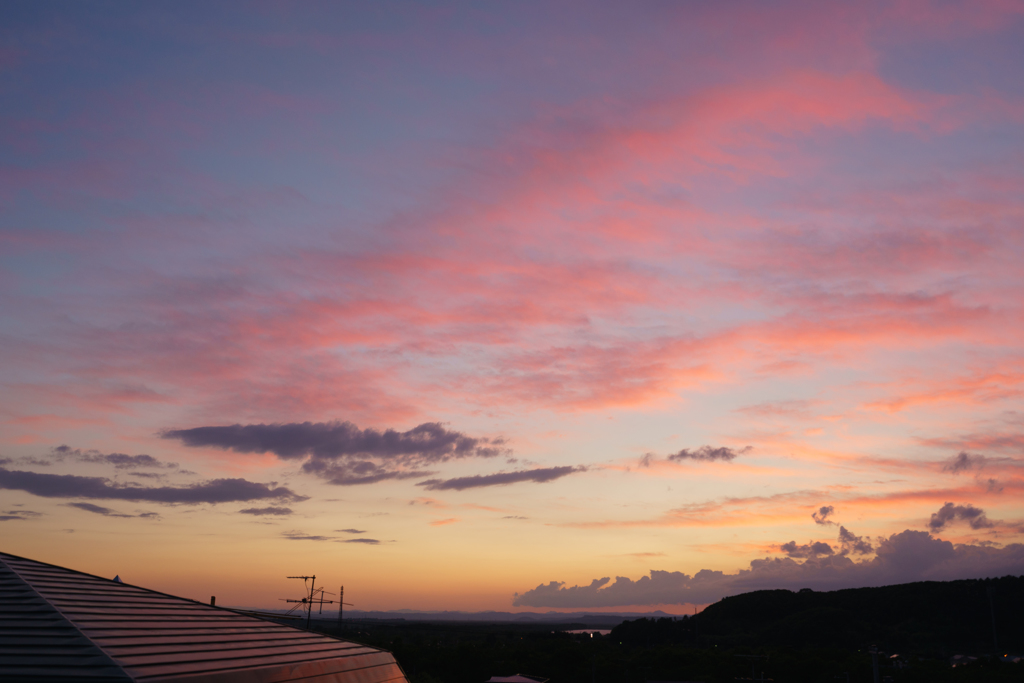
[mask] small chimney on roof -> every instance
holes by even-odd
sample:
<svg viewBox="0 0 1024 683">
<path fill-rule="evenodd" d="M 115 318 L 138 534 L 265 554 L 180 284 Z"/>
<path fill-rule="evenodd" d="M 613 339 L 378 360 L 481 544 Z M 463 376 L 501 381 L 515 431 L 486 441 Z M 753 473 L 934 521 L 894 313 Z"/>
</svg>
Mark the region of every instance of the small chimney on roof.
<svg viewBox="0 0 1024 683">
<path fill-rule="evenodd" d="M 216 604 L 216 598 L 215 596 L 211 596 L 210 601 L 210 606 L 215 606 Z"/>
<path fill-rule="evenodd" d="M 113 580 L 115 582 L 119 583 L 123 583 L 119 576 L 120 575 L 116 575 Z"/>
</svg>

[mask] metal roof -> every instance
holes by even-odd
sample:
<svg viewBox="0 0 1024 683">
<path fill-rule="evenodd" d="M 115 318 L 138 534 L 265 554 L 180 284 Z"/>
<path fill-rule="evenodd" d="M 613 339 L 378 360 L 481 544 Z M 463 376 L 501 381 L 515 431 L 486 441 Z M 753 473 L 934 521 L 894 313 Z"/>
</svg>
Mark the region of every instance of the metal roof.
<svg viewBox="0 0 1024 683">
<path fill-rule="evenodd" d="M 97 683 L 139 681 L 205 683 L 275 683 L 298 680 L 314 683 L 408 683 L 391 652 L 310 632 L 197 602 L 0 552 L 0 679 L 6 681 L 60 682 L 80 679 Z"/>
</svg>

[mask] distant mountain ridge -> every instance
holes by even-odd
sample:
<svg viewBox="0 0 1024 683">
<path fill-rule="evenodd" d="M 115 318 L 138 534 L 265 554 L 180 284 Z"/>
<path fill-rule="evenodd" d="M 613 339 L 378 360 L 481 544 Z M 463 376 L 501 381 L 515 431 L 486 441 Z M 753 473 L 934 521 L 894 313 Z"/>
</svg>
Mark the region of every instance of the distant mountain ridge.
<svg viewBox="0 0 1024 683">
<path fill-rule="evenodd" d="M 361 619 L 400 619 L 423 621 L 466 621 L 529 622 L 554 622 L 561 623 L 591 621 L 617 624 L 627 619 L 646 618 L 671 618 L 681 616 L 670 614 L 660 610 L 648 612 L 595 613 L 583 612 L 564 613 L 554 612 L 523 612 L 517 613 L 494 611 L 471 612 L 461 611 L 444 611 L 436 612 L 403 609 L 387 611 L 368 611 L 346 610 L 344 618 Z"/>
<path fill-rule="evenodd" d="M 660 610 L 645 612 L 594 613 L 586 612 L 561 613 L 557 612 L 522 612 L 518 613 L 495 611 L 470 612 L 466 611 L 430 611 L 406 609 L 372 611 L 346 609 L 344 613 L 344 621 L 373 620 L 386 621 L 455 622 L 459 621 L 468 622 L 581 624 L 585 627 L 610 628 L 630 619 L 671 619 L 681 617 Z M 314 609 L 313 620 L 319 622 L 337 620 L 337 611 L 325 611 L 318 614 Z M 282 609 L 260 611 L 267 613 L 285 613 Z"/>
</svg>

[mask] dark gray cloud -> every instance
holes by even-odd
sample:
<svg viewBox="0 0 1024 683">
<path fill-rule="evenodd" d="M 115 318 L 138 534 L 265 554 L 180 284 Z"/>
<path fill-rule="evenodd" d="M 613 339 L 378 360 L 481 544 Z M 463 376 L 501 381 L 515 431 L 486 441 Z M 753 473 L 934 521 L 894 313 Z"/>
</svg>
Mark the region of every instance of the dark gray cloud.
<svg viewBox="0 0 1024 683">
<path fill-rule="evenodd" d="M 90 503 L 80 502 L 66 503 L 66 505 L 84 511 L 109 517 L 128 518 L 142 518 L 146 519 L 159 518 L 159 514 L 152 512 L 146 512 L 136 515 L 124 514 L 112 509 Z"/>
<path fill-rule="evenodd" d="M 420 482 L 416 486 L 422 486 L 429 490 L 463 490 L 471 488 L 505 485 L 523 482 L 533 482 L 540 483 L 549 482 L 575 473 L 587 471 L 585 467 L 563 466 L 487 475 L 479 475 L 455 478 L 446 480 L 433 479 Z"/>
<path fill-rule="evenodd" d="M 368 460 L 337 462 L 311 459 L 303 464 L 302 468 L 305 472 L 314 474 L 332 484 L 339 485 L 361 485 L 377 483 L 382 481 L 420 478 L 434 474 L 432 471 L 391 469 L 390 465 L 381 465 Z"/>
<path fill-rule="evenodd" d="M 836 549 L 824 542 L 810 541 L 806 544 L 801 545 L 793 541 L 780 545 L 779 549 L 789 557 L 797 559 L 806 559 L 836 555 L 845 556 L 853 554 L 860 555 L 867 555 L 874 551 L 872 544 L 863 537 L 859 536 L 840 525 Z M 831 513 L 822 513 L 823 518 Z M 827 509 L 831 511 L 831 505 Z"/>
<path fill-rule="evenodd" d="M 335 540 L 333 537 L 320 535 L 311 535 L 296 531 L 287 531 L 282 533 L 283 537 L 289 540 L 323 541 L 331 541 Z"/>
<path fill-rule="evenodd" d="M 319 535 L 311 535 L 303 532 L 293 530 L 281 533 L 283 537 L 290 540 L 317 541 L 321 541 L 326 542 L 330 541 L 344 543 L 354 543 L 368 545 L 378 545 L 382 542 L 377 539 L 365 538 L 339 539 L 333 536 Z M 345 533 L 365 533 L 364 531 L 358 530 L 338 530 Z"/>
<path fill-rule="evenodd" d="M 28 456 L 20 458 L 16 461 L 18 465 L 31 465 L 45 467 L 50 467 L 55 463 L 51 460 L 46 458 L 40 458 Z"/>
<path fill-rule="evenodd" d="M 553 581 L 514 596 L 512 605 L 526 607 L 571 608 L 588 608 L 667 604 L 708 604 L 727 596 L 755 590 L 811 588 L 817 590 L 830 590 L 866 586 L 878 586 L 927 580 L 949 580 L 1023 574 L 1024 570 L 1024 544 L 1014 544 L 1001 548 L 983 545 L 954 545 L 922 531 L 905 530 L 881 541 L 873 558 L 856 561 L 845 555 L 816 556 L 801 562 L 789 557 L 756 559 L 750 562 L 750 567 L 729 575 L 720 571 L 702 570 L 691 576 L 682 572 L 655 571 L 635 581 L 626 577 L 596 579 L 588 585 L 567 587 L 564 583 Z"/>
<path fill-rule="evenodd" d="M 8 510 L 6 511 L 0 511 L 0 522 L 5 521 L 21 521 L 34 518 L 41 516 L 41 513 L 27 510 Z"/>
<path fill-rule="evenodd" d="M 875 551 L 871 543 L 863 537 L 856 535 L 840 525 L 838 541 L 841 549 L 839 553 L 843 556 L 852 554 L 865 555 Z"/>
<path fill-rule="evenodd" d="M 795 541 L 791 541 L 780 546 L 780 550 L 785 553 L 788 557 L 804 559 L 814 557 L 832 556 L 835 552 L 830 545 L 824 542 L 809 542 L 808 544 L 798 545 Z"/>
<path fill-rule="evenodd" d="M 301 423 L 212 426 L 166 431 L 161 434 L 163 438 L 177 440 L 189 447 L 212 447 L 244 453 L 272 453 L 284 460 L 304 460 L 302 470 L 320 477 L 332 484 L 343 485 L 371 484 L 387 480 L 431 476 L 423 467 L 456 459 L 507 456 L 510 452 L 503 438 L 476 438 L 448 429 L 440 423 L 424 423 L 408 431 L 361 429 L 349 422 L 333 422 L 319 423 L 305 422 Z"/>
<path fill-rule="evenodd" d="M 248 508 L 238 511 L 242 514 L 245 514 L 259 516 L 285 516 L 293 514 L 293 512 L 290 508 L 284 507 L 264 507 L 262 508 Z"/>
<path fill-rule="evenodd" d="M 963 505 L 955 505 L 947 501 L 936 513 L 931 514 L 928 526 L 932 531 L 939 531 L 949 524 L 957 520 L 968 522 L 971 528 L 977 530 L 994 526 L 992 522 L 988 520 L 984 511 L 969 504 Z"/>
<path fill-rule="evenodd" d="M 108 454 L 98 454 L 94 456 L 85 455 L 82 459 L 92 462 L 100 462 L 113 465 L 118 469 L 147 468 L 161 468 L 167 466 L 159 460 L 151 456 L 145 454 L 135 455 L 130 455 L 119 453 L 112 453 Z"/>
<path fill-rule="evenodd" d="M 77 509 L 105 516 L 128 518 L 132 517 L 132 515 L 123 514 L 109 508 L 88 503 L 82 502 L 76 502 L 65 504 L 69 507 L 77 508 Z"/>
<path fill-rule="evenodd" d="M 943 466 L 943 471 L 950 472 L 956 474 L 963 471 L 968 471 L 976 469 L 980 470 L 984 466 L 986 459 L 983 455 L 971 454 L 965 451 L 961 451 Z"/>
<path fill-rule="evenodd" d="M 62 460 L 70 457 L 83 462 L 107 464 L 112 465 L 117 469 L 154 468 L 178 469 L 177 463 L 165 462 L 146 454 L 132 455 L 120 453 L 105 453 L 92 449 L 88 450 L 74 449 L 66 445 L 62 445 L 52 449 L 51 457 L 58 460 Z"/>
<path fill-rule="evenodd" d="M 366 530 L 360 530 L 351 528 L 349 529 L 340 529 L 335 531 L 339 533 L 356 534 L 361 534 L 366 533 Z"/>
<path fill-rule="evenodd" d="M 817 511 L 811 514 L 816 524 L 821 525 L 835 525 L 835 522 L 827 519 L 829 516 L 833 515 L 835 511 L 833 506 L 823 506 Z"/>
<path fill-rule="evenodd" d="M 667 460 L 674 461 L 690 460 L 703 461 L 732 461 L 737 455 L 744 454 L 753 449 L 749 446 L 737 451 L 728 447 L 713 447 L 706 445 L 695 449 L 683 449 L 676 453 L 668 456 Z"/>
<path fill-rule="evenodd" d="M 143 501 L 172 504 L 187 504 L 241 502 L 260 500 L 274 500 L 298 502 L 309 498 L 295 493 L 288 488 L 253 482 L 242 479 L 218 479 L 183 487 L 150 487 L 121 485 L 101 477 L 49 474 L 12 470 L 0 467 L 0 489 L 21 490 L 42 497 Z"/>
<path fill-rule="evenodd" d="M 335 459 L 349 456 L 391 458 L 411 457 L 431 462 L 443 462 L 453 458 L 470 457 L 492 457 L 505 453 L 504 440 L 472 438 L 445 428 L 441 423 L 424 423 L 404 433 L 389 429 L 382 432 L 371 428 L 361 429 L 349 422 L 303 423 L 218 426 L 165 431 L 162 438 L 177 439 L 189 447 L 209 446 L 245 453 L 273 453 L 283 459 L 299 459 L 309 456 L 326 459 Z"/>
</svg>

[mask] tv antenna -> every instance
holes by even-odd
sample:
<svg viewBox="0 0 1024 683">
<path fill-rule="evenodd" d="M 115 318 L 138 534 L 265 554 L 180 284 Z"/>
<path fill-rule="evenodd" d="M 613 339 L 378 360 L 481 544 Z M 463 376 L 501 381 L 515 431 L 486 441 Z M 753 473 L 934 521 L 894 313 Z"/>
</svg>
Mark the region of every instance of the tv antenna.
<svg viewBox="0 0 1024 683">
<path fill-rule="evenodd" d="M 292 579 L 300 579 L 304 580 L 304 586 L 307 590 L 303 598 L 298 600 L 292 599 L 280 599 L 283 601 L 296 604 L 284 614 L 286 616 L 297 610 L 305 610 L 307 615 L 307 631 L 310 627 L 312 608 L 315 604 L 319 603 L 319 613 L 322 613 L 323 604 L 332 604 L 336 601 L 330 600 L 325 600 L 323 595 L 334 595 L 331 593 L 326 593 L 324 589 L 315 587 L 315 583 L 316 575 L 310 576 L 290 576 L 285 578 Z"/>
</svg>

